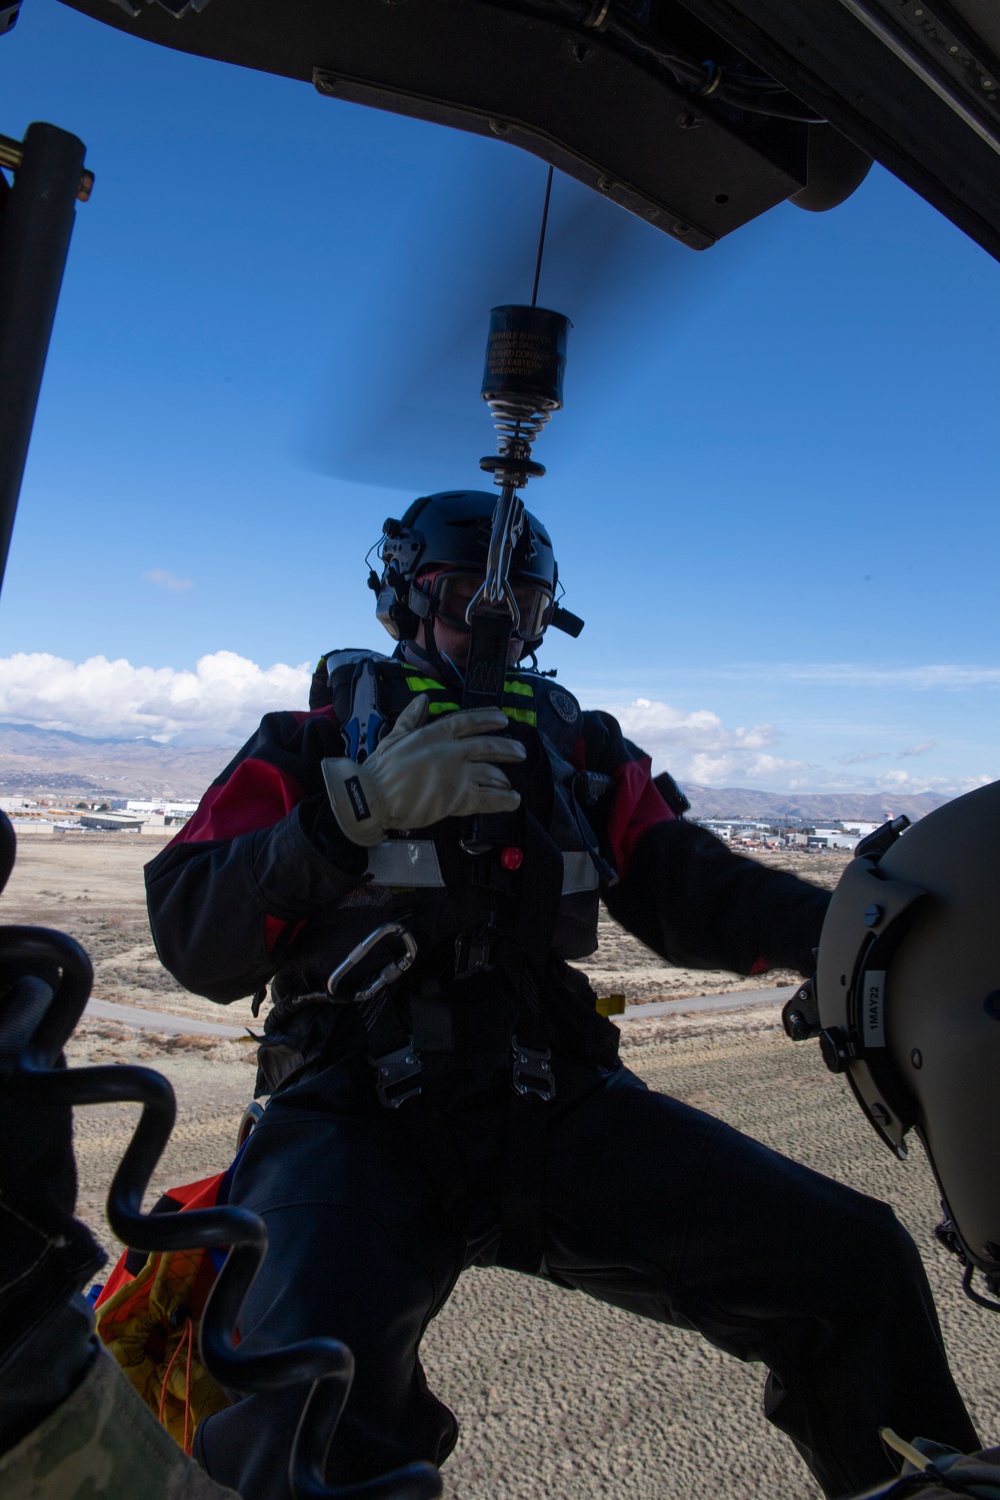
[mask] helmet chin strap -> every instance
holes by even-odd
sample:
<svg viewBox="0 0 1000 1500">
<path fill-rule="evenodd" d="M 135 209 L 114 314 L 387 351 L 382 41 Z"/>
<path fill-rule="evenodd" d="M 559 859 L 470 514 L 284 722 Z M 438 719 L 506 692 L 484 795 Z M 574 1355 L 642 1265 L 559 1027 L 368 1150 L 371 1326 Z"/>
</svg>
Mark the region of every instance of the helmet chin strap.
<svg viewBox="0 0 1000 1500">
<path fill-rule="evenodd" d="M 440 652 L 435 639 L 433 614 L 429 614 L 424 620 L 424 645 L 413 639 L 408 639 L 403 644 L 406 654 L 414 656 L 425 662 L 442 681 L 457 690 L 460 694 L 464 691 L 465 679 L 459 668 L 451 659 Z"/>
</svg>

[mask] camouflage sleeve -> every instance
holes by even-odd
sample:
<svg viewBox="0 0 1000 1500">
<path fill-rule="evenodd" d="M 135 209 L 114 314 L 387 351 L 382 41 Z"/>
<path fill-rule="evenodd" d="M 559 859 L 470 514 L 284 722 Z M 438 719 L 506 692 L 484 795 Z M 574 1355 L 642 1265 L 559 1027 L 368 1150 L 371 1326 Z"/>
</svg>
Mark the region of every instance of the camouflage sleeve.
<svg viewBox="0 0 1000 1500">
<path fill-rule="evenodd" d="M 135 1393 L 113 1359 L 101 1349 L 79 1387 L 36 1428 L 0 1458 L 0 1492 L 6 1500 L 137 1500 L 240 1500 L 236 1492 L 215 1483 L 178 1446 Z"/>
</svg>

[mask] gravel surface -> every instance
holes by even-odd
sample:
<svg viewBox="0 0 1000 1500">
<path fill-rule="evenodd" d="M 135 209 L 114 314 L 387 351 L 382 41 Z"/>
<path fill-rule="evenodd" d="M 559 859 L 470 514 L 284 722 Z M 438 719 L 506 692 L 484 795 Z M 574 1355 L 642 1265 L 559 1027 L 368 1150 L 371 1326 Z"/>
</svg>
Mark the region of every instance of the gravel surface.
<svg viewBox="0 0 1000 1500">
<path fill-rule="evenodd" d="M 429 1383 L 459 1415 L 463 1436 L 444 1473 L 449 1500 L 564 1500 L 628 1494 L 637 1500 L 749 1495 L 809 1497 L 819 1493 L 788 1443 L 768 1428 L 759 1413 L 763 1371 L 722 1355 L 690 1333 L 661 1327 L 533 1279 L 494 1269 L 469 1271 L 423 1342 Z M 957 1378 L 986 1440 L 1000 1434 L 1000 1322 L 961 1298 L 957 1266 L 932 1238 L 938 1207 L 931 1174 L 916 1145 L 903 1165 L 877 1143 L 841 1081 L 828 1075 L 813 1044 L 796 1046 L 784 1039 L 776 1005 L 724 1013 L 690 1013 L 630 1021 L 623 1026 L 623 1055 L 651 1085 L 705 1109 L 803 1162 L 891 1202 L 918 1242 L 931 1278 Z M 158 972 L 142 913 L 139 867 L 153 852 L 122 835 L 99 843 L 25 848 L 4 901 L 5 920 L 37 921 L 71 931 L 97 958 L 99 996 L 142 1008 L 243 1023 L 240 1006 L 221 1010 L 185 993 Z M 84 1020 L 71 1044 L 71 1062 L 145 1061 L 170 1077 L 179 1098 L 178 1123 L 149 1193 L 220 1170 L 232 1157 L 236 1127 L 254 1085 L 253 1048 L 237 1041 L 134 1029 L 96 1018 Z M 77 1112 L 76 1137 L 81 1179 L 80 1212 L 113 1251 L 101 1204 L 136 1114 L 129 1106 L 111 1106 Z M 666 969 L 630 939 L 612 936 L 605 962 L 589 965 L 603 994 L 621 987 L 632 1002 L 648 979 L 648 1000 L 713 992 L 712 976 Z M 832 885 L 843 861 L 828 856 L 791 867 Z M 724 974 L 717 989 L 746 989 L 747 979 Z M 773 973 L 761 978 L 761 988 L 785 982 Z"/>
</svg>

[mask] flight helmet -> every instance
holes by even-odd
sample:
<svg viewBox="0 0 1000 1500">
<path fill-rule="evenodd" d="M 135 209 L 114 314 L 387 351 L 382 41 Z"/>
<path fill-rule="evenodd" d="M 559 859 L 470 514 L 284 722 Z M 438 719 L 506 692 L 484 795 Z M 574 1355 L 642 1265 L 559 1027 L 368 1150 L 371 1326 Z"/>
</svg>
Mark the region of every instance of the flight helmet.
<svg viewBox="0 0 1000 1500">
<path fill-rule="evenodd" d="M 387 519 L 377 551 L 383 566 L 381 577 L 372 570 L 368 582 L 377 595 L 376 615 L 391 636 L 400 640 L 414 640 L 422 620 L 431 626 L 437 617 L 457 629 L 468 629 L 465 612 L 485 574 L 496 496 L 492 492 L 464 490 L 438 493 L 416 499 L 399 520 Z M 549 534 L 538 518 L 525 511 L 523 529 L 512 560 L 510 578 L 521 616 L 514 633 L 523 643 L 522 656 L 537 649 L 549 624 L 577 636 L 584 623 L 557 604 L 558 570 Z"/>
<path fill-rule="evenodd" d="M 858 1102 L 881 1139 L 899 1156 L 906 1156 L 905 1136 L 912 1129 L 922 1141 L 939 1185 L 945 1218 L 937 1234 L 965 1263 L 964 1288 L 974 1301 L 985 1302 L 972 1288 L 973 1270 L 982 1272 L 994 1297 L 1000 1294 L 1000 800 L 999 781 L 951 801 L 906 829 L 902 818 L 863 841 L 835 891 L 822 929 L 816 983 L 820 1044 L 828 1067 L 845 1073 Z"/>
</svg>

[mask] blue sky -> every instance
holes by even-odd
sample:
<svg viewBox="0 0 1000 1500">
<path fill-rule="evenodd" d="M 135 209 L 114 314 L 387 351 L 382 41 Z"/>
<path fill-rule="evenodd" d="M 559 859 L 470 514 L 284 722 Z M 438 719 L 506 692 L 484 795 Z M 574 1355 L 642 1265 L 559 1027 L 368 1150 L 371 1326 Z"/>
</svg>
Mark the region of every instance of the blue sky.
<svg viewBox="0 0 1000 1500">
<path fill-rule="evenodd" d="M 453 336 L 460 297 L 498 301 L 527 294 L 486 216 L 499 196 L 532 234 L 545 174 L 536 160 L 496 143 L 321 98 L 308 86 L 152 48 L 48 0 L 26 0 L 17 28 L 0 42 L 1 131 L 19 136 L 31 119 L 47 119 L 82 136 L 98 185 L 77 219 L 0 610 L 0 716 L 96 733 L 239 737 L 259 712 L 302 694 L 302 665 L 333 645 L 387 644 L 372 616 L 363 560 L 385 517 L 407 504 L 399 452 L 390 465 L 371 430 L 350 465 L 329 457 L 383 394 L 389 424 L 400 388 L 419 397 L 425 360 Z M 690 781 L 771 788 L 957 790 L 1000 775 L 997 741 L 998 463 L 1000 267 L 920 199 L 877 167 L 851 200 L 826 216 L 783 206 L 699 257 L 638 224 L 627 230 L 618 272 L 577 286 L 557 247 L 541 295 L 573 316 L 565 406 L 537 447 L 550 472 L 527 495 L 554 535 L 568 605 L 588 620 L 581 640 L 549 639 L 544 658 L 587 704 L 614 707 L 658 761 Z M 481 484 L 477 458 L 492 447 L 488 416 L 462 366 L 443 416 L 427 412 L 411 490 Z M 382 488 L 322 472 L 371 472 Z M 556 200 L 574 204 L 573 189 L 557 179 Z"/>
</svg>

